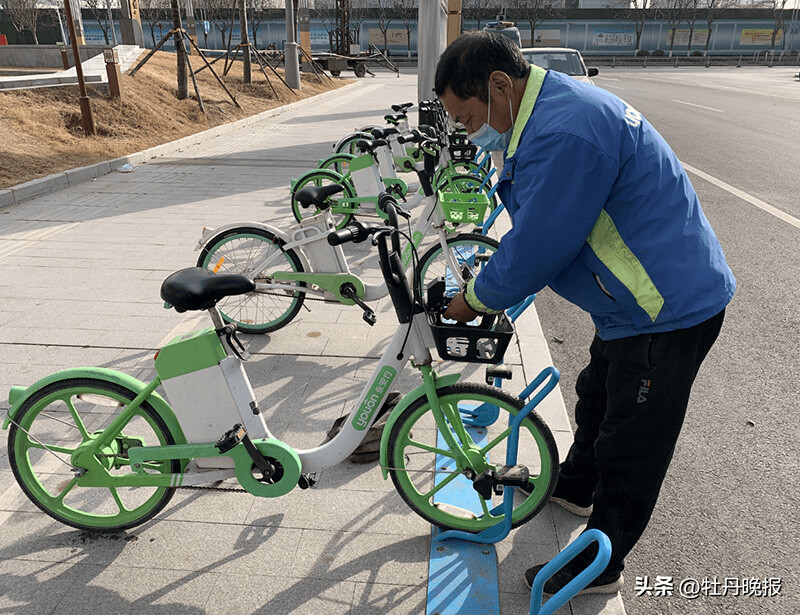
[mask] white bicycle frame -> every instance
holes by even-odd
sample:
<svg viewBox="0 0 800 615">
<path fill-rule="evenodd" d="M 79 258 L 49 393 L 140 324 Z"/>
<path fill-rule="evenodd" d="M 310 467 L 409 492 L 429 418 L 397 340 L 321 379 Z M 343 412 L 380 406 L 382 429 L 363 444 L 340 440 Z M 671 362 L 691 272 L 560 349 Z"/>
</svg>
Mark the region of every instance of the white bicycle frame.
<svg viewBox="0 0 800 615">
<path fill-rule="evenodd" d="M 262 223 L 245 223 L 249 226 L 258 226 L 280 237 L 285 243 L 280 250 L 276 249 L 256 263 L 251 271 L 247 272 L 248 277 L 254 280 L 271 265 L 283 259 L 282 251 L 293 249 L 300 255 L 304 269 L 309 273 L 352 274 L 347 259 L 341 246 L 329 246 L 327 237 L 335 225 L 330 211 L 326 210 L 305 220 L 285 231 Z M 422 197 L 424 207 L 412 230 L 411 238 L 414 249 L 418 248 L 424 238 L 432 229 L 436 231 L 439 243 L 444 252 L 448 267 L 459 283 L 463 284 L 459 265 L 451 251 L 447 249 L 445 227 L 436 196 Z M 364 284 L 364 296 L 360 298 L 366 301 L 375 301 L 386 296 L 388 292 L 385 282 L 378 284 Z M 256 291 L 280 290 L 289 293 L 297 292 L 298 288 L 285 282 L 256 282 Z M 226 230 L 242 226 L 244 223 L 235 223 L 215 229 L 205 229 L 195 249 L 200 249 L 211 237 Z M 327 290 L 308 286 L 302 288 L 302 292 L 319 296 L 331 301 L 339 300 Z M 408 244 L 403 252 L 401 259 L 405 268 L 411 262 L 412 250 Z"/>
<path fill-rule="evenodd" d="M 185 382 L 179 388 L 169 386 L 169 380 L 163 382 L 167 397 L 189 441 L 199 443 L 216 441 L 220 435 L 237 423 L 244 425 L 251 439 L 278 438 L 271 433 L 262 413 L 254 414 L 257 401 L 241 360 L 231 348 L 226 339 L 220 338 L 227 356 L 216 367 L 198 372 L 198 378 L 208 380 L 207 371 L 217 374 L 216 380 L 210 382 L 201 390 Z M 412 356 L 414 366 L 430 365 L 432 357 L 429 349 L 436 345 L 425 313 L 419 313 L 407 324 L 399 324 L 396 331 L 369 380 L 359 396 L 340 432 L 332 439 L 315 448 L 296 451 L 300 459 L 303 473 L 313 473 L 338 464 L 349 456 L 363 440 L 393 384 L 399 377 Z M 229 458 L 209 458 L 198 460 L 197 469 L 185 474 L 181 485 L 193 485 L 233 477 L 235 473 Z M 216 325 L 223 324 L 215 307 L 211 312 Z M 220 396 L 209 395 L 206 389 L 220 389 Z"/>
</svg>

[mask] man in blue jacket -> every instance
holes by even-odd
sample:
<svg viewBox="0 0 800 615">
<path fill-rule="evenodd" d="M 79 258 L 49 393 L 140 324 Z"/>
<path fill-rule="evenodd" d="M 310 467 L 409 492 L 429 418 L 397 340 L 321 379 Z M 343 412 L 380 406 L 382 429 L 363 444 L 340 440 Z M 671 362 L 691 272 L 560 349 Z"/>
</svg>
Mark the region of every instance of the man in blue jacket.
<svg viewBox="0 0 800 615">
<path fill-rule="evenodd" d="M 587 527 L 603 530 L 612 542 L 612 558 L 607 568 L 584 592 L 611 593 L 621 589 L 624 559 L 644 531 L 653 510 L 681 428 L 694 378 L 719 332 L 726 306 L 734 294 L 735 280 L 687 176 L 673 151 L 641 114 L 619 98 L 599 88 L 529 64 L 516 46 L 492 32 L 472 32 L 459 37 L 442 54 L 437 68 L 435 90 L 453 119 L 466 127 L 472 141 L 490 151 L 505 151 L 498 192 L 514 223 L 481 273 L 451 302 L 446 317 L 470 322 L 477 314 L 499 312 L 547 286 L 591 315 L 597 330 L 590 348 L 590 361 L 577 380 L 576 432 L 551 501 L 588 518 Z M 587 565 L 589 551 L 546 584 L 545 593 L 554 594 Z M 524 574 L 529 587 L 540 567 L 536 565 Z"/>
</svg>

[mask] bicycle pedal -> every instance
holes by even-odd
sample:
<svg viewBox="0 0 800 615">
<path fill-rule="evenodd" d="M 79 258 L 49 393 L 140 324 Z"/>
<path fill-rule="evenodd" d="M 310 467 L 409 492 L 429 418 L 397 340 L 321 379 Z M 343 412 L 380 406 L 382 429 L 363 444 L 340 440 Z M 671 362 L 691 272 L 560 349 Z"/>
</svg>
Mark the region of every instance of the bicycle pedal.
<svg viewBox="0 0 800 615">
<path fill-rule="evenodd" d="M 311 488 L 318 482 L 319 478 L 319 472 L 314 472 L 312 473 L 307 473 L 301 474 L 300 478 L 298 481 L 298 487 L 303 490 Z"/>
<path fill-rule="evenodd" d="M 523 465 L 508 465 L 498 468 L 495 478 L 498 485 L 517 487 L 523 487 L 529 484 L 530 473 L 527 467 Z"/>
<path fill-rule="evenodd" d="M 216 448 L 218 449 L 220 454 L 224 454 L 232 449 L 240 443 L 246 434 L 245 430 L 241 424 L 236 424 L 230 430 L 226 431 L 223 435 L 215 444 Z"/>
</svg>

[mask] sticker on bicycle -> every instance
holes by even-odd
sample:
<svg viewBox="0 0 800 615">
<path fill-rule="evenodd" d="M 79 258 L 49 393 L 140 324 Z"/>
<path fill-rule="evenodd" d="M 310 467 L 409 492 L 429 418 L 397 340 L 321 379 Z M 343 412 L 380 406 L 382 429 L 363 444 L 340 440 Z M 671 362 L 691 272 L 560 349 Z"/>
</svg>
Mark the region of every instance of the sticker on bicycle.
<svg viewBox="0 0 800 615">
<path fill-rule="evenodd" d="M 375 413 L 378 409 L 385 395 L 395 378 L 397 373 L 395 369 L 389 366 L 385 366 L 381 372 L 376 378 L 372 386 L 351 425 L 358 431 L 362 431 L 366 429 Z"/>
</svg>

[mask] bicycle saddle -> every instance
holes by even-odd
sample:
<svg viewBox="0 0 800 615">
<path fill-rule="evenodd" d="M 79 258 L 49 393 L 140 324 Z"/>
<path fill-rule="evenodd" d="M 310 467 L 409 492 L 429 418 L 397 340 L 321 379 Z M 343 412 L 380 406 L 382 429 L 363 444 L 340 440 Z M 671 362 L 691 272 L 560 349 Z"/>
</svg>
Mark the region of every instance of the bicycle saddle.
<svg viewBox="0 0 800 615">
<path fill-rule="evenodd" d="M 357 141 L 355 145 L 361 152 L 366 153 L 372 153 L 376 148 L 387 145 L 387 141 L 383 139 L 375 139 L 369 140 L 365 139 Z"/>
<path fill-rule="evenodd" d="M 399 134 L 399 129 L 392 127 L 389 127 L 381 129 L 379 128 L 372 129 L 370 132 L 374 139 L 386 139 L 389 135 Z"/>
<path fill-rule="evenodd" d="M 388 114 L 383 117 L 385 121 L 394 123 L 398 123 L 402 120 L 407 119 L 407 115 L 403 113 L 394 115 Z"/>
<path fill-rule="evenodd" d="M 204 268 L 192 267 L 180 270 L 171 274 L 162 284 L 160 294 L 162 299 L 174 307 L 178 313 L 190 310 L 204 310 L 214 307 L 219 300 L 227 296 L 244 294 L 256 290 L 254 281 L 244 276 L 231 274 L 216 274 Z"/>
<path fill-rule="evenodd" d="M 408 102 L 406 103 L 394 105 L 391 106 L 392 110 L 396 112 L 397 113 L 405 113 L 407 109 L 408 109 L 413 106 L 414 102 Z"/>
<path fill-rule="evenodd" d="M 306 186 L 297 191 L 294 198 L 305 208 L 315 205 L 318 209 L 323 210 L 328 208 L 330 204 L 328 201 L 329 197 L 344 190 L 344 186 L 337 184 L 325 186 L 320 187 L 311 185 Z"/>
</svg>

